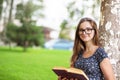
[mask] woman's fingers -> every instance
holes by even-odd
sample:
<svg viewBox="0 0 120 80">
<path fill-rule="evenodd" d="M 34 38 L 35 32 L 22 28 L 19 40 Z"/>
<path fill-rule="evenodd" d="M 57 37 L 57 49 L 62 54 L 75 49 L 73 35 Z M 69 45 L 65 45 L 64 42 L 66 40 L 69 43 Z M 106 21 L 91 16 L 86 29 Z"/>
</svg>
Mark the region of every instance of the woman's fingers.
<svg viewBox="0 0 120 80">
<path fill-rule="evenodd" d="M 62 80 L 60 75 L 59 77 L 58 75 L 58 80 Z"/>
<path fill-rule="evenodd" d="M 58 76 L 58 80 L 79 80 L 76 78 L 72 78 L 68 79 L 65 77 Z"/>
<path fill-rule="evenodd" d="M 69 80 L 65 77 L 63 78 L 61 79 L 63 80 Z"/>
</svg>

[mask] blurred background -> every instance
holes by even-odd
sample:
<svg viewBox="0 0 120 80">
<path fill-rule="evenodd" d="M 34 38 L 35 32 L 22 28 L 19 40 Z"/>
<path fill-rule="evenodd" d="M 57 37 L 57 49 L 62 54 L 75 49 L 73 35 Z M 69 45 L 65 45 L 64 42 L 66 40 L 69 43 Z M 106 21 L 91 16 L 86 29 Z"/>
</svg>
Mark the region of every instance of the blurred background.
<svg viewBox="0 0 120 80">
<path fill-rule="evenodd" d="M 66 40 L 66 38 L 68 42 L 70 42 L 74 40 L 75 30 L 79 20 L 81 19 L 79 18 L 85 17 L 85 16 L 93 18 L 98 23 L 99 23 L 100 9 L 100 1 L 98 0 L 74 0 L 16 0 L 1 0 L 0 3 L 1 7 L 0 8 L 0 45 L 3 46 L 7 46 L 9 45 L 10 47 L 15 46 L 22 46 L 24 49 L 31 46 L 43 47 L 48 48 L 47 46 L 49 45 L 53 46 L 53 44 L 58 45 L 56 44 L 55 44 L 57 39 L 57 42 L 61 43 L 60 39 L 62 39 L 62 42 L 63 44 L 64 42 L 63 40 Z M 51 42 L 50 40 L 53 40 L 54 43 L 48 44 L 48 41 Z M 45 44 L 47 41 L 47 45 Z"/>
<path fill-rule="evenodd" d="M 62 66 L 69 67 L 69 63 L 72 52 L 74 41 L 76 27 L 79 21 L 82 17 L 90 17 L 94 19 L 97 23 L 99 26 L 100 10 L 100 0 L 0 0 L 0 80 L 57 80 L 57 77 L 52 70 L 53 67 L 58 66 Z"/>
</svg>

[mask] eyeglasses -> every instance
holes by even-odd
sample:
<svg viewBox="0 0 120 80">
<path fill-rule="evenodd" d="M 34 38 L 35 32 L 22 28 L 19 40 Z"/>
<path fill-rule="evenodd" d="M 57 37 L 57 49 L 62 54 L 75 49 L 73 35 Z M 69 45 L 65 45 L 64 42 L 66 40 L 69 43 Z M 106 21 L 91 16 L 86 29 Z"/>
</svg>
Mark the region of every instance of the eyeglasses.
<svg viewBox="0 0 120 80">
<path fill-rule="evenodd" d="M 93 30 L 95 29 L 91 28 L 87 28 L 85 29 L 79 29 L 79 34 L 83 34 L 85 31 L 86 34 L 90 34 L 92 31 Z"/>
</svg>

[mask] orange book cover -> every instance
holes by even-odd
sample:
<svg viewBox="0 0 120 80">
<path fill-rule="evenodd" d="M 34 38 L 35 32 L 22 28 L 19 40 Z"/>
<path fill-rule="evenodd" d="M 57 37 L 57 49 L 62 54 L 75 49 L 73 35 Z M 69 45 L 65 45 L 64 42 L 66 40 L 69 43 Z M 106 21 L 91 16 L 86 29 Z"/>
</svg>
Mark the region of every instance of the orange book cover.
<svg viewBox="0 0 120 80">
<path fill-rule="evenodd" d="M 68 79 L 75 78 L 73 79 L 82 80 L 89 80 L 87 76 L 84 72 L 83 70 L 75 68 L 71 68 L 59 67 L 55 67 L 51 70 L 53 70 L 57 76 L 66 77 Z"/>
</svg>

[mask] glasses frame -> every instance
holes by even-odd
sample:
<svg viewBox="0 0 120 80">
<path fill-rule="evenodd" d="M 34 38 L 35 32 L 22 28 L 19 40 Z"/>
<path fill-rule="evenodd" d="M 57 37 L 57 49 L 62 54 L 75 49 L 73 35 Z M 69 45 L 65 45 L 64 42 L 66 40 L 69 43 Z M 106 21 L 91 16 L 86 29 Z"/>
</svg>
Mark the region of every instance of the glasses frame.
<svg viewBox="0 0 120 80">
<path fill-rule="evenodd" d="M 85 29 L 79 29 L 79 34 L 82 35 L 83 33 L 87 34 L 91 34 L 93 30 L 96 30 L 92 28 L 87 28 Z"/>
</svg>

